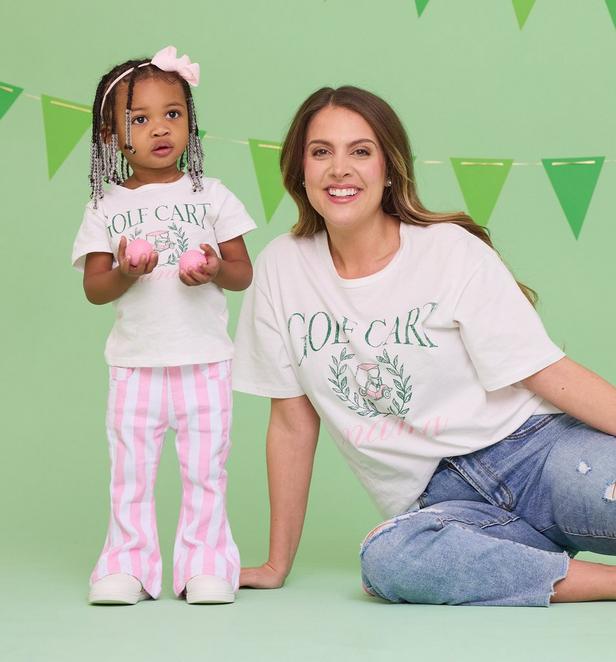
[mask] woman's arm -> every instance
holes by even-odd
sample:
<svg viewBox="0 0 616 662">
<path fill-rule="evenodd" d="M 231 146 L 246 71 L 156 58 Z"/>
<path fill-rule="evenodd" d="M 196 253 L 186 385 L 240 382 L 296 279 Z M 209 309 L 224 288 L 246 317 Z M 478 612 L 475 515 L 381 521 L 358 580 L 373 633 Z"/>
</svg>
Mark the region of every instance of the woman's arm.
<svg viewBox="0 0 616 662">
<path fill-rule="evenodd" d="M 320 419 L 306 396 L 271 400 L 271 411 L 267 437 L 267 460 L 270 503 L 270 537 L 269 560 L 260 567 L 241 569 L 240 585 L 256 588 L 277 588 L 282 586 L 291 569 L 301 536 L 305 516 L 314 457 L 317 443 Z"/>
<path fill-rule="evenodd" d="M 607 434 L 616 435 L 616 388 L 597 374 L 568 358 L 563 358 L 529 377 L 521 382 L 524 386 L 545 399 L 566 413 Z"/>
</svg>

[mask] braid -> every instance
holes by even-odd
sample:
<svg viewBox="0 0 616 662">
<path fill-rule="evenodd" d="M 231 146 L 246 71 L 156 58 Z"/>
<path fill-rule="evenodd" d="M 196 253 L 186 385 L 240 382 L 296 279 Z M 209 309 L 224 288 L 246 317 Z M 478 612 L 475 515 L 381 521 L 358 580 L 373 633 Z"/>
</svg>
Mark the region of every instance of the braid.
<svg viewBox="0 0 616 662">
<path fill-rule="evenodd" d="M 125 112 L 125 142 L 124 149 L 129 151 L 133 154 L 137 153 L 132 144 L 131 132 L 132 120 L 132 113 L 131 109 L 135 80 L 138 70 L 136 66 L 131 73 L 128 80 L 128 87 L 127 100 Z"/>
<path fill-rule="evenodd" d="M 187 170 L 192 182 L 194 192 L 203 190 L 203 185 L 202 181 L 204 156 L 200 138 L 194 102 L 190 88 L 186 81 L 182 80 L 183 87 L 187 105 L 188 112 L 189 138 L 186 150 L 185 149 L 186 158 L 183 153 L 179 169 L 183 169 L 183 161 L 186 160 L 187 164 Z"/>
<path fill-rule="evenodd" d="M 128 176 L 128 166 L 122 161 L 119 172 L 117 163 L 118 141 L 115 113 L 115 107 L 116 87 L 112 88 L 105 100 L 105 107 L 102 107 L 103 99 L 110 83 L 124 72 L 149 60 L 142 59 L 127 61 L 115 67 L 102 77 L 97 87 L 92 112 L 93 116 L 90 155 L 90 173 L 89 177 L 93 206 L 97 209 L 97 202 L 104 196 L 103 182 L 119 184 Z M 110 134 L 103 141 L 102 134 L 103 130 Z M 127 136 L 130 143 L 130 132 Z"/>
</svg>

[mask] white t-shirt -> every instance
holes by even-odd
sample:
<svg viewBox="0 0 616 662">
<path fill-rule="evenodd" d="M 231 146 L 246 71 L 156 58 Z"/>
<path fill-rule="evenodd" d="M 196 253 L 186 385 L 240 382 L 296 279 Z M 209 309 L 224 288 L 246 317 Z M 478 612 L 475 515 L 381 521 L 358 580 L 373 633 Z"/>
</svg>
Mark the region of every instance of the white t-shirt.
<svg viewBox="0 0 616 662">
<path fill-rule="evenodd" d="M 306 239 L 285 235 L 274 239 L 256 259 L 254 282 L 246 293 L 237 332 L 233 383 L 236 390 L 280 399 L 306 394 L 350 466 L 387 517 L 404 512 L 422 493 L 441 458 L 469 453 L 505 438 L 534 413 L 557 410 L 517 382 L 562 358 L 565 354 L 550 340 L 538 316 L 495 251 L 464 229 L 450 222 L 426 227 L 400 224 L 400 250 L 385 268 L 369 277 L 341 279 L 333 264 L 325 231 Z"/>
<path fill-rule="evenodd" d="M 221 288 L 213 283 L 191 287 L 185 285 L 179 280 L 178 265 L 180 255 L 190 249 L 199 249 L 199 243 L 208 243 L 219 253 L 218 245 L 254 229 L 256 225 L 241 202 L 217 179 L 203 177 L 203 191 L 193 192 L 190 176 L 185 175 L 176 182 L 147 184 L 133 190 L 112 184 L 95 210 L 91 201 L 88 205 L 73 247 L 72 262 L 77 269 L 84 270 L 86 254 L 94 252 L 113 253 L 115 267 L 120 237 L 125 236 L 129 242 L 136 238 L 148 240 L 159 254 L 158 265 L 151 274 L 143 276 L 115 301 L 116 319 L 105 346 L 105 359 L 109 365 L 125 367 L 155 367 L 216 362 L 232 358 L 233 346 L 227 331 L 227 309 L 225 296 Z"/>
</svg>

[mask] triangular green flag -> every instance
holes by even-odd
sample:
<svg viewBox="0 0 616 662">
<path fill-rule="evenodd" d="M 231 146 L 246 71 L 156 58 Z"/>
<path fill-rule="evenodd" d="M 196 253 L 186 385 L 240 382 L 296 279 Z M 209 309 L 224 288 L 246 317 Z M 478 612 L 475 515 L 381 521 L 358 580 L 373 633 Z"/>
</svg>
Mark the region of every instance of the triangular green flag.
<svg viewBox="0 0 616 662">
<path fill-rule="evenodd" d="M 518 22 L 520 29 L 522 29 L 534 5 L 536 0 L 512 0 L 514 9 Z"/>
<path fill-rule="evenodd" d="M 616 26 L 616 0 L 605 0 L 607 7 L 613 21 L 615 28 Z"/>
<path fill-rule="evenodd" d="M 90 107 L 54 97 L 42 95 L 42 104 L 46 141 L 49 179 L 51 179 L 91 124 L 91 112 Z"/>
<path fill-rule="evenodd" d="M 430 0 L 415 0 L 416 8 L 418 16 L 419 17 L 420 17 L 428 4 Z"/>
<path fill-rule="evenodd" d="M 24 89 L 11 84 L 0 82 L 0 119 L 1 119 Z"/>
<path fill-rule="evenodd" d="M 250 138 L 249 143 L 254 166 L 267 222 L 271 220 L 284 194 L 284 187 L 282 181 L 279 163 L 281 144 L 269 142 Z"/>
<path fill-rule="evenodd" d="M 477 223 L 486 226 L 511 167 L 513 159 L 494 159 L 450 158 L 470 215 Z"/>
<path fill-rule="evenodd" d="M 578 239 L 605 157 L 579 157 L 577 158 L 542 159 L 543 164 L 574 235 Z"/>
</svg>

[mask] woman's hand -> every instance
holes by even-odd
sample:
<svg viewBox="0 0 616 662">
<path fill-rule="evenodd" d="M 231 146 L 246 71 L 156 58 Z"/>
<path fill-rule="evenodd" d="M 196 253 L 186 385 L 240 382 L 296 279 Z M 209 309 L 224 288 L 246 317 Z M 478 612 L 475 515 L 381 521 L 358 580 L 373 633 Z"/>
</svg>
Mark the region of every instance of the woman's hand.
<svg viewBox="0 0 616 662">
<path fill-rule="evenodd" d="M 241 568 L 240 579 L 240 586 L 259 589 L 274 589 L 282 587 L 286 578 L 285 574 L 280 572 L 268 562 L 258 567 Z"/>
<path fill-rule="evenodd" d="M 142 253 L 137 266 L 132 266 L 129 259 L 126 255 L 127 242 L 126 237 L 122 236 L 119 243 L 118 250 L 118 267 L 122 275 L 132 279 L 136 279 L 143 275 L 150 274 L 156 266 L 158 261 L 158 253 L 154 250 L 148 258 Z"/>
<path fill-rule="evenodd" d="M 221 261 L 214 249 L 208 244 L 199 244 L 206 258 L 207 262 L 199 267 L 185 271 L 181 270 L 179 276 L 181 281 L 188 286 L 194 286 L 206 284 L 214 280 L 220 271 Z"/>
</svg>

